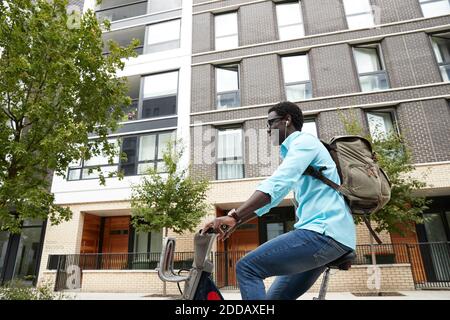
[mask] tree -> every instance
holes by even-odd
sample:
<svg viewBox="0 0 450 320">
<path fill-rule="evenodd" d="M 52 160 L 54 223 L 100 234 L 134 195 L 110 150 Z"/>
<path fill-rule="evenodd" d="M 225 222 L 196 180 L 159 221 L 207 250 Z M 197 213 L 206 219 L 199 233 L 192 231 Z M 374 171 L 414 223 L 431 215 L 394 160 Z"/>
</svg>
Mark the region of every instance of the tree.
<svg viewBox="0 0 450 320">
<path fill-rule="evenodd" d="M 376 129 L 376 133 L 373 137 L 365 132 L 351 112 L 347 118 L 340 112 L 340 118 L 347 133 L 357 135 L 363 136 L 370 141 L 376 154 L 379 165 L 387 174 L 392 184 L 391 195 L 391 199 L 384 208 L 374 214 L 370 215 L 370 220 L 377 222 L 377 226 L 374 230 L 378 232 L 385 231 L 398 233 L 404 235 L 406 231 L 413 231 L 414 223 L 420 224 L 424 222 L 423 213 L 428 207 L 431 201 L 423 197 L 417 196 L 415 192 L 425 187 L 427 184 L 410 176 L 414 168 L 412 161 L 411 151 L 402 135 L 396 132 L 384 132 Z M 356 222 L 362 222 L 357 217 Z"/>
<path fill-rule="evenodd" d="M 184 153 L 184 148 L 180 139 L 176 143 L 173 141 L 169 142 L 163 156 L 165 174 L 160 172 L 152 167 L 147 172 L 148 176 L 144 176 L 140 184 L 132 187 L 131 207 L 132 209 L 132 224 L 138 232 L 148 232 L 165 230 L 164 236 L 167 237 L 168 233 L 168 229 L 172 229 L 175 233 L 180 234 L 187 230 L 193 232 L 200 222 L 200 219 L 207 214 L 209 206 L 206 200 L 207 196 L 206 193 L 209 187 L 209 181 L 205 180 L 196 180 L 189 173 L 189 168 L 181 168 L 180 160 Z"/>
<path fill-rule="evenodd" d="M 71 218 L 71 210 L 54 204 L 54 197 L 49 191 L 52 171 L 63 176 L 69 164 L 80 159 L 88 159 L 103 152 L 111 161 L 117 153 L 113 145 L 107 141 L 108 133 L 117 129 L 119 120 L 123 117 L 122 107 L 131 104 L 125 80 L 116 77 L 116 71 L 124 67 L 124 59 L 133 55 L 138 42 L 133 40 L 129 47 L 123 48 L 113 42 L 109 43 L 109 55 L 103 55 L 102 28 L 108 30 L 109 23 L 100 24 L 91 10 L 82 15 L 67 11 L 68 0 L 5 0 L 0 2 L 0 229 L 19 232 L 22 222 L 28 218 L 49 218 L 53 225 Z M 99 137 L 95 140 L 89 139 L 89 134 Z M 100 174 L 102 184 L 105 178 Z"/>
</svg>

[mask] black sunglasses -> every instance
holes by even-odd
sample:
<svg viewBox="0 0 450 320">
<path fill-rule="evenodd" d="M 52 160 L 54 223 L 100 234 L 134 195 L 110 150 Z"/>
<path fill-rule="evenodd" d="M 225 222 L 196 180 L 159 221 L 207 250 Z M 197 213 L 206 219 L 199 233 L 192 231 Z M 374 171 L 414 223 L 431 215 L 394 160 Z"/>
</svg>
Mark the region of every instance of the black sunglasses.
<svg viewBox="0 0 450 320">
<path fill-rule="evenodd" d="M 269 120 L 268 120 L 266 125 L 268 129 L 270 129 L 274 123 L 278 120 L 282 119 L 284 117 L 280 116 L 278 117 L 273 118 Z"/>
</svg>

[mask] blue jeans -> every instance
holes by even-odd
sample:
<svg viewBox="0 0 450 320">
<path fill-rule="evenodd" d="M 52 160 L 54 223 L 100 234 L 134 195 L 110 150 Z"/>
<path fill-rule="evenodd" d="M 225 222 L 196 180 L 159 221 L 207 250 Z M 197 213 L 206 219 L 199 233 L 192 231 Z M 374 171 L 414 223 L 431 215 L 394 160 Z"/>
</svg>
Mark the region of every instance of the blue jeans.
<svg viewBox="0 0 450 320">
<path fill-rule="evenodd" d="M 273 239 L 263 244 L 239 260 L 236 266 L 236 272 L 241 294 L 243 300 L 295 300 L 308 290 L 315 282 L 325 269 L 327 264 L 337 259 L 346 253 L 353 250 L 329 237 L 316 232 L 304 229 L 296 229 Z M 266 295 L 263 279 L 273 276 L 277 276 Z"/>
</svg>

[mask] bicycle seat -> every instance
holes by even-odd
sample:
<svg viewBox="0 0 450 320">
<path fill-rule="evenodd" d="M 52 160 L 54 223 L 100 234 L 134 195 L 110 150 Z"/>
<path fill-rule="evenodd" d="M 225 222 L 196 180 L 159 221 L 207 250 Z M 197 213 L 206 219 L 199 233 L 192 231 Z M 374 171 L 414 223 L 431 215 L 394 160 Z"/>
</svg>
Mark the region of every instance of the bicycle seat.
<svg viewBox="0 0 450 320">
<path fill-rule="evenodd" d="M 349 270 L 351 266 L 352 262 L 356 257 L 356 255 L 354 251 L 352 251 L 345 254 L 339 258 L 331 262 L 326 266 L 333 269 L 345 270 Z"/>
</svg>

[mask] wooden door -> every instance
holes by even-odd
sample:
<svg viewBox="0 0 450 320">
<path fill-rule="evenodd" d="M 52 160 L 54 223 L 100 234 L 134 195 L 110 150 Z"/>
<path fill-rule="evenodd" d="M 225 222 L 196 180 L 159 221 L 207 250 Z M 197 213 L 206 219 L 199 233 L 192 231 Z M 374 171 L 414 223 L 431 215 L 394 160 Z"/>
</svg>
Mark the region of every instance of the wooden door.
<svg viewBox="0 0 450 320">
<path fill-rule="evenodd" d="M 109 253 L 103 257 L 103 267 L 109 269 L 123 269 L 126 265 L 128 254 L 130 220 L 130 216 L 122 216 L 120 217 L 109 217 L 105 218 L 103 238 L 103 242 L 102 253 Z"/>
<path fill-rule="evenodd" d="M 237 286 L 236 275 L 236 263 L 244 256 L 246 252 L 253 250 L 258 247 L 259 243 L 258 226 L 258 219 L 254 219 L 243 225 L 233 233 L 230 237 L 226 242 L 226 254 L 225 254 L 227 266 L 228 284 L 226 285 Z"/>
</svg>

